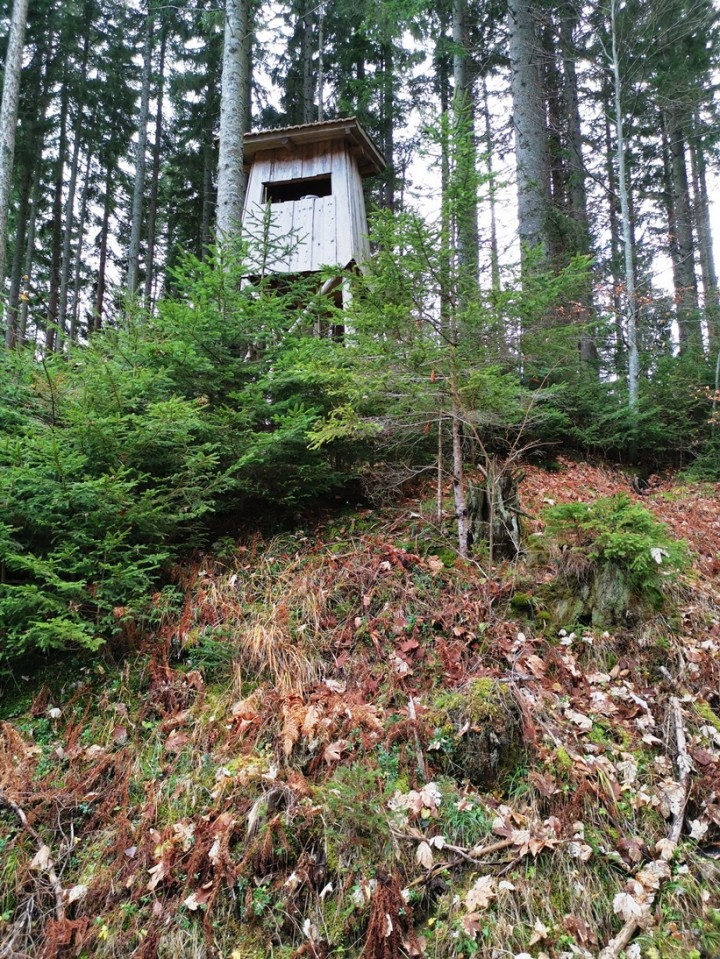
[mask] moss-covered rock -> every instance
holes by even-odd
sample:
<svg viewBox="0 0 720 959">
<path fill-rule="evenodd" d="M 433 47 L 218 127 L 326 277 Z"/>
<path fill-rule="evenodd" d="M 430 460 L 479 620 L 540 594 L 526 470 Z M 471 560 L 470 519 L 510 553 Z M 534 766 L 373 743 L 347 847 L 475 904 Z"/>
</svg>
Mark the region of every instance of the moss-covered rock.
<svg viewBox="0 0 720 959">
<path fill-rule="evenodd" d="M 462 690 L 438 696 L 434 702 L 428 718 L 435 728 L 436 740 L 443 745 L 437 751 L 443 771 L 457 779 L 468 781 L 483 791 L 502 790 L 524 752 L 520 711 L 510 687 L 491 678 L 483 677 L 471 681 Z"/>
</svg>

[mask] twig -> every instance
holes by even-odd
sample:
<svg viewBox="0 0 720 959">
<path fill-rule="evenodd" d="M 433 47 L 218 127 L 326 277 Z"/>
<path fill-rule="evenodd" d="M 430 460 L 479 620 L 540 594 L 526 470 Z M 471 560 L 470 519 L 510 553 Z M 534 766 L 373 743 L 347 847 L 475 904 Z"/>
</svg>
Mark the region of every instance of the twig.
<svg viewBox="0 0 720 959">
<path fill-rule="evenodd" d="M 43 853 L 43 857 L 47 860 L 46 864 L 40 867 L 46 875 L 55 895 L 55 913 L 58 921 L 63 921 L 65 917 L 65 911 L 62 885 L 55 871 L 54 864 L 50 856 L 49 848 L 37 831 L 29 822 L 26 814 L 20 806 L 0 791 L 0 808 L 5 808 L 11 811 L 19 821 L 23 829 L 30 835 L 37 845 L 38 849 L 38 854 Z"/>
<path fill-rule="evenodd" d="M 514 839 L 505 839 L 483 847 L 464 848 L 445 842 L 441 848 L 455 854 L 457 858 L 453 861 L 440 863 L 430 869 L 425 875 L 421 876 L 409 883 L 410 888 L 425 882 L 438 872 L 459 865 L 464 861 L 475 864 L 490 855 L 508 848 L 514 845 Z M 421 833 L 406 833 L 393 829 L 392 833 L 398 839 L 403 839 L 418 842 L 427 842 L 426 837 Z"/>
<path fill-rule="evenodd" d="M 418 771 L 427 783 L 429 778 L 428 771 L 419 736 L 417 726 L 417 716 L 414 698 L 410 695 L 408 701 L 408 714 L 409 718 L 413 724 L 413 730 L 416 748 L 416 758 Z"/>
<path fill-rule="evenodd" d="M 676 743 L 676 760 L 679 781 L 682 791 L 682 800 L 673 818 L 667 839 L 672 845 L 663 850 L 663 858 L 668 860 L 672 857 L 681 837 L 689 791 L 689 782 L 692 765 L 687 749 L 687 743 L 680 702 L 676 697 L 671 697 L 670 704 Z M 638 919 L 634 918 L 627 921 L 618 933 L 600 953 L 599 959 L 618 959 L 619 955 L 632 940 L 640 926 Z"/>
</svg>

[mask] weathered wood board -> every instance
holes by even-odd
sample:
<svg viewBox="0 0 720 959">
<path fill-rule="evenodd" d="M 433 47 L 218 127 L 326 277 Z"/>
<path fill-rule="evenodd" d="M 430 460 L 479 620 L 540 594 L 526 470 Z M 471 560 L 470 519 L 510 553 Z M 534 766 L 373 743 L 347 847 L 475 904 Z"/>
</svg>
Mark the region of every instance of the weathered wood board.
<svg viewBox="0 0 720 959">
<path fill-rule="evenodd" d="M 352 263 L 360 264 L 369 257 L 367 226 L 361 174 L 350 144 L 341 138 L 315 143 L 291 144 L 281 143 L 277 148 L 254 153 L 249 175 L 243 220 L 243 230 L 246 236 L 254 238 L 261 253 L 261 268 L 269 272 L 290 273 L 315 272 L 327 265 L 345 267 Z M 269 202 L 267 196 L 277 184 L 292 187 L 299 195 L 298 199 Z M 330 196 L 313 195 L 313 181 L 318 184 L 330 177 Z"/>
</svg>

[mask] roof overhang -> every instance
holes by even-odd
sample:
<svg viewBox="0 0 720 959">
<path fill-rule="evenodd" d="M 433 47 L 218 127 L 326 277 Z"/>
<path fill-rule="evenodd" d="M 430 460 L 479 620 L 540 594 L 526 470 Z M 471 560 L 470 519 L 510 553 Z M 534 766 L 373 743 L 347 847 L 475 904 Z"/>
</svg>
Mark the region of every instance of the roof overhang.
<svg viewBox="0 0 720 959">
<path fill-rule="evenodd" d="M 263 130 L 246 134 L 244 138 L 244 165 L 248 168 L 257 153 L 284 149 L 291 150 L 302 146 L 342 139 L 348 144 L 353 154 L 357 159 L 360 172 L 363 177 L 376 175 L 382 172 L 386 165 L 385 158 L 374 142 L 355 117 L 351 117 L 281 128 Z"/>
</svg>

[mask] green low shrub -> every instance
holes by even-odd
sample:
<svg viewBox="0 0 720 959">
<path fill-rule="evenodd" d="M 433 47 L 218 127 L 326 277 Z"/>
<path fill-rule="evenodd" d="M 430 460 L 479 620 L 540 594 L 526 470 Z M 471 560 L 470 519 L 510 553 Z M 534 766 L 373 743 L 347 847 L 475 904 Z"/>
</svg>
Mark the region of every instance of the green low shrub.
<svg viewBox="0 0 720 959">
<path fill-rule="evenodd" d="M 632 501 L 626 493 L 588 503 L 576 502 L 554 506 L 544 511 L 546 537 L 562 550 L 562 567 L 564 571 L 574 572 L 579 579 L 611 571 L 620 576 L 634 597 L 656 604 L 661 597 L 664 583 L 688 564 L 687 550 L 683 541 L 673 540 L 668 531 L 646 508 Z"/>
</svg>

